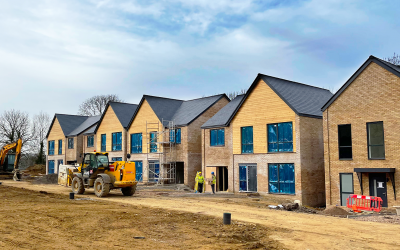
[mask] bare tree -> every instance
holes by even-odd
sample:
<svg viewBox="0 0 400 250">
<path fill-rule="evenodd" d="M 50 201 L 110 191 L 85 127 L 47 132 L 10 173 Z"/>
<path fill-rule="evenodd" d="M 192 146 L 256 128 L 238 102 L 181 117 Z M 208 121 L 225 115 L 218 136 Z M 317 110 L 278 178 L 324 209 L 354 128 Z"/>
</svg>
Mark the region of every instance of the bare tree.
<svg viewBox="0 0 400 250">
<path fill-rule="evenodd" d="M 22 139 L 23 145 L 29 144 L 33 140 L 33 136 L 35 128 L 31 125 L 28 113 L 13 109 L 8 111 L 4 111 L 4 113 L 0 115 L 0 144 L 7 144 L 12 143 L 16 141 L 20 138 Z"/>
<path fill-rule="evenodd" d="M 86 100 L 79 106 L 79 110 L 78 114 L 80 115 L 93 116 L 102 114 L 106 106 L 109 101 L 119 102 L 123 102 L 122 101 L 118 96 L 114 94 L 109 94 L 111 95 L 97 95 L 90 98 Z"/>
<path fill-rule="evenodd" d="M 238 96 L 238 95 L 245 94 L 247 90 L 246 89 L 242 89 L 239 91 L 235 91 L 226 93 L 226 94 L 230 100 L 232 100 Z"/>
<path fill-rule="evenodd" d="M 37 154 L 36 164 L 45 164 L 45 147 L 46 143 L 45 142 L 47 133 L 50 126 L 51 120 L 50 116 L 42 111 L 41 112 L 33 117 L 33 124 L 35 135 L 34 133 L 33 143 L 34 151 L 38 153 Z"/>
<path fill-rule="evenodd" d="M 400 66 L 400 55 L 395 53 L 394 54 L 392 57 L 384 58 L 382 59 L 384 60 L 395 65 Z"/>
</svg>

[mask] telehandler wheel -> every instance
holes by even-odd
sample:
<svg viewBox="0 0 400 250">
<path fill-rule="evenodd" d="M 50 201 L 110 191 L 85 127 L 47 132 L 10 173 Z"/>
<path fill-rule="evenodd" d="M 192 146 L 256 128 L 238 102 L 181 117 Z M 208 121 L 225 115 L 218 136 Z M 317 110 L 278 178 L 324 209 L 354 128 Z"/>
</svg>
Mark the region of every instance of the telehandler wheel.
<svg viewBox="0 0 400 250">
<path fill-rule="evenodd" d="M 122 188 L 121 189 L 122 192 L 124 196 L 131 196 L 135 193 L 136 189 L 136 185 L 134 186 Z"/>
<path fill-rule="evenodd" d="M 96 196 L 100 197 L 104 197 L 108 195 L 110 191 L 110 184 L 106 183 L 104 183 L 104 181 L 102 177 L 98 177 L 95 181 L 94 186 L 94 191 L 96 195 Z"/>
<path fill-rule="evenodd" d="M 78 194 L 83 194 L 85 191 L 84 185 L 82 179 L 78 177 L 74 177 L 72 181 L 72 185 L 71 185 L 73 193 Z"/>
</svg>

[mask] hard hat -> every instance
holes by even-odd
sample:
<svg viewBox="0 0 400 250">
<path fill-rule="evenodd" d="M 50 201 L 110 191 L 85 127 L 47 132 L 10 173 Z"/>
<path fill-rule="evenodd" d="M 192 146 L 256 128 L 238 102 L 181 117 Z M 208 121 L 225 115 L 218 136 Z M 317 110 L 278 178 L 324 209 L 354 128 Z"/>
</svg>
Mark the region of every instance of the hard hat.
<svg viewBox="0 0 400 250">
<path fill-rule="evenodd" d="M 201 174 L 201 172 L 197 172 L 200 174 Z"/>
<path fill-rule="evenodd" d="M 211 174 L 214 174 L 214 172 L 211 172 Z"/>
</svg>

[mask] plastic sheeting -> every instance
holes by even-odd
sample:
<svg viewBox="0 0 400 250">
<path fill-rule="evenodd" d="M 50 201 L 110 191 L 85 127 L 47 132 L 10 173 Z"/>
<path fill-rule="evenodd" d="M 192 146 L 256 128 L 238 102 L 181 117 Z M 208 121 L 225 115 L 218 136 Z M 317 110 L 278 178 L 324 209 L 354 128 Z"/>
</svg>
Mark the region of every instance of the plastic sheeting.
<svg viewBox="0 0 400 250">
<path fill-rule="evenodd" d="M 268 127 L 268 152 L 292 152 L 293 150 L 293 133 L 292 122 L 285 122 L 287 123 L 269 124 Z"/>
<path fill-rule="evenodd" d="M 87 147 L 93 147 L 94 145 L 94 136 L 93 135 L 91 136 L 87 136 Z"/>
<path fill-rule="evenodd" d="M 106 151 L 106 134 L 102 134 L 101 137 L 101 151 L 104 152 Z"/>
<path fill-rule="evenodd" d="M 150 135 L 150 152 L 157 152 L 157 146 L 156 141 L 157 143 L 157 137 L 155 132 L 151 132 Z"/>
<path fill-rule="evenodd" d="M 294 164 L 269 164 L 269 192 L 272 193 L 278 193 L 295 194 L 295 181 Z"/>
<path fill-rule="evenodd" d="M 224 129 L 213 129 L 215 130 L 210 130 L 210 146 L 224 146 L 224 141 L 225 143 L 224 136 Z"/>
<path fill-rule="evenodd" d="M 62 155 L 62 140 L 58 140 L 58 154 L 61 155 Z"/>
<path fill-rule="evenodd" d="M 49 145 L 48 148 L 48 155 L 54 155 L 54 146 L 55 142 L 53 141 L 49 141 L 48 144 Z"/>
<path fill-rule="evenodd" d="M 68 149 L 73 149 L 74 147 L 74 138 L 68 138 Z"/>
<path fill-rule="evenodd" d="M 253 153 L 253 127 L 242 127 L 241 129 L 242 147 L 242 153 Z"/>
<path fill-rule="evenodd" d="M 247 191 L 247 166 L 239 166 L 239 191 Z"/>
<path fill-rule="evenodd" d="M 140 182 L 143 181 L 143 165 L 142 161 L 134 161 L 135 165 L 136 173 L 136 181 Z"/>
<path fill-rule="evenodd" d="M 54 174 L 55 164 L 54 160 L 50 160 L 49 162 L 48 160 L 48 174 Z"/>
<path fill-rule="evenodd" d="M 142 153 L 142 133 L 137 133 L 135 134 L 131 134 L 131 153 Z"/>
<path fill-rule="evenodd" d="M 122 132 L 117 132 L 119 133 L 112 133 L 112 151 L 118 151 L 122 150 Z"/>
<path fill-rule="evenodd" d="M 181 142 L 181 130 L 179 127 L 177 130 L 176 128 L 175 138 L 175 142 L 178 144 L 182 143 Z"/>
</svg>

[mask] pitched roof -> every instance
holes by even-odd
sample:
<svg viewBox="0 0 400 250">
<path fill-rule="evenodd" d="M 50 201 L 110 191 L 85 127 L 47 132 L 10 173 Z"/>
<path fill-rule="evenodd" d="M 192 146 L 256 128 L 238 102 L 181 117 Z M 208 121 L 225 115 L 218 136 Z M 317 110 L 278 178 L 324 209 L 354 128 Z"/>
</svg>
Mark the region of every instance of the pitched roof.
<svg viewBox="0 0 400 250">
<path fill-rule="evenodd" d="M 400 77 L 400 67 L 383 60 L 378 58 L 371 55 L 362 65 L 346 82 L 322 107 L 321 110 L 324 111 L 337 99 L 352 82 L 360 75 L 369 64 L 373 62 L 399 77 Z"/>
<path fill-rule="evenodd" d="M 197 118 L 209 108 L 222 98 L 228 98 L 225 94 L 217 95 L 195 99 L 184 101 L 185 100 L 180 100 L 161 97 L 146 95 L 144 95 L 139 105 L 140 107 L 145 100 L 146 100 L 160 121 L 174 121 L 175 126 L 187 126 Z M 129 125 L 132 123 L 135 116 L 139 109 L 137 109 L 136 113 L 132 118 Z"/>
<path fill-rule="evenodd" d="M 83 135 L 90 135 L 95 134 L 96 129 L 98 125 L 97 123 L 96 125 L 94 125 L 88 129 L 88 130 L 83 133 Z"/>
<path fill-rule="evenodd" d="M 291 81 L 270 76 L 260 74 L 262 80 L 293 110 L 296 114 L 301 116 L 318 117 L 322 117 L 321 107 L 325 102 L 331 98 L 333 94 L 329 90 L 296 82 Z"/>
<path fill-rule="evenodd" d="M 75 136 L 79 135 L 86 130 L 92 126 L 95 127 L 93 125 L 97 124 L 101 117 L 101 115 L 97 115 L 99 116 L 93 116 L 87 117 L 87 119 L 77 127 L 70 133 L 66 136 Z"/>
<path fill-rule="evenodd" d="M 239 95 L 231 101 L 225 106 L 220 110 L 212 117 L 205 123 L 201 127 L 202 129 L 209 128 L 222 127 L 228 127 L 231 119 L 230 118 L 237 112 L 235 112 L 240 103 L 244 97 L 245 95 L 244 94 L 240 95 Z"/>
<path fill-rule="evenodd" d="M 112 108 L 114 112 L 118 118 L 121 124 L 124 128 L 127 128 L 130 121 L 136 110 L 138 106 L 137 104 L 132 104 L 116 102 L 111 102 L 109 103 Z"/>
<path fill-rule="evenodd" d="M 46 138 L 49 136 L 52 127 L 56 119 L 56 117 L 60 125 L 65 136 L 69 135 L 72 131 L 84 122 L 88 117 L 88 116 L 69 115 L 63 114 L 55 114 L 51 124 L 48 131 Z"/>
</svg>

